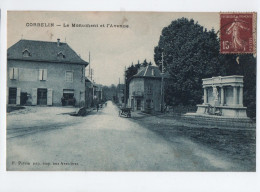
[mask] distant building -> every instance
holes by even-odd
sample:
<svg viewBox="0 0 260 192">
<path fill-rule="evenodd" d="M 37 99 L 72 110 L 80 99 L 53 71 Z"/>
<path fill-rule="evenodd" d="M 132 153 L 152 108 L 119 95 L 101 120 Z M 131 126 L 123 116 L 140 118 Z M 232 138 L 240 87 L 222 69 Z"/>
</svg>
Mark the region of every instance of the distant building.
<svg viewBox="0 0 260 192">
<path fill-rule="evenodd" d="M 58 38 L 57 42 L 52 42 L 28 40 L 20 40 L 8 49 L 7 54 L 7 68 L 8 72 L 7 89 L 7 98 L 8 104 L 23 105 L 78 105 L 84 105 L 85 101 L 85 67 L 89 64 L 81 59 L 73 49 L 66 43 L 61 42 Z"/>
<path fill-rule="evenodd" d="M 94 98 L 94 82 L 88 78 L 86 76 L 85 78 L 85 87 L 86 85 L 85 91 L 86 89 L 85 98 L 85 104 L 87 108 L 92 107 L 94 106 L 94 102 L 93 104 Z"/>
<path fill-rule="evenodd" d="M 161 110 L 162 96 L 162 75 L 158 67 L 148 65 L 147 67 L 141 68 L 137 74 L 130 78 L 129 83 L 129 93 L 128 106 L 132 108 L 132 110 L 136 111 L 137 110 L 149 112 L 154 112 L 159 111 Z"/>
<path fill-rule="evenodd" d="M 122 106 L 124 104 L 124 100 L 125 88 L 125 84 L 118 84 L 117 89 L 117 98 L 118 104 Z"/>
<path fill-rule="evenodd" d="M 100 84 L 94 84 L 94 100 L 95 98 L 96 102 L 101 103 L 103 100 L 103 92 L 102 85 Z"/>
</svg>

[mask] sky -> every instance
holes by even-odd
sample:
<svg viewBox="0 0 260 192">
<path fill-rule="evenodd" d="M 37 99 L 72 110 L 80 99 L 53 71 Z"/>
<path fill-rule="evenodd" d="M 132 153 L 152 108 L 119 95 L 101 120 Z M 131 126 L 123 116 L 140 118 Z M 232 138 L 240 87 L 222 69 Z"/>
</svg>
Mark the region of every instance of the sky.
<svg viewBox="0 0 260 192">
<path fill-rule="evenodd" d="M 90 53 L 90 66 L 94 71 L 93 76 L 94 82 L 104 85 L 118 84 L 119 82 L 123 83 L 124 69 L 134 63 L 141 62 L 145 59 L 154 63 L 153 57 L 154 53 L 154 47 L 158 45 L 159 38 L 163 28 L 168 26 L 174 20 L 184 17 L 195 20 L 201 25 L 208 29 L 214 28 L 217 32 L 219 28 L 219 13 L 187 13 L 183 12 L 179 13 L 175 12 L 170 13 L 168 12 L 69 12 L 19 11 L 9 11 L 7 21 L 7 46 L 8 48 L 17 42 L 21 39 L 48 41 L 57 41 L 58 37 L 63 42 L 67 42 L 81 57 L 85 61 L 89 62 L 89 51 Z M 28 27 L 27 23 L 54 23 L 54 27 Z M 72 23 L 83 24 L 98 25 L 99 27 L 72 27 Z M 123 24 L 130 26 L 127 28 L 116 28 L 107 27 L 108 24 L 117 25 Z M 88 66 L 85 73 L 88 75 Z M 99 26 L 104 24 L 104 28 Z M 63 27 L 64 24 L 69 26 Z"/>
</svg>

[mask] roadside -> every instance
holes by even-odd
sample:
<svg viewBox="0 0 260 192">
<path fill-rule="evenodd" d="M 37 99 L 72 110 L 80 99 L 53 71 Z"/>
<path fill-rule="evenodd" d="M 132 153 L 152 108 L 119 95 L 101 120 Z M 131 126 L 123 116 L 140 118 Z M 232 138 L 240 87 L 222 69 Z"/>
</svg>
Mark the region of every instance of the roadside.
<svg viewBox="0 0 260 192">
<path fill-rule="evenodd" d="M 18 110 L 14 110 L 11 112 L 7 113 L 7 139 L 8 139 L 34 133 L 41 131 L 46 131 L 50 130 L 59 129 L 69 125 L 73 125 L 78 124 L 83 122 L 83 118 L 79 116 L 79 117 L 72 116 L 69 114 L 75 114 L 81 109 L 72 107 L 50 107 L 30 106 L 26 106 Z M 91 113 L 94 109 L 87 109 L 87 114 Z"/>
<path fill-rule="evenodd" d="M 213 127 L 202 125 L 192 124 L 187 122 L 183 122 L 180 118 L 177 118 L 170 114 L 159 114 L 153 115 L 147 114 L 140 112 L 132 112 L 132 120 L 152 131 L 153 131 L 167 140 L 172 142 L 176 142 L 176 139 L 182 139 L 188 142 L 192 142 L 195 144 L 200 144 L 211 149 L 217 151 L 222 157 L 222 155 L 232 160 L 232 162 L 240 164 L 245 170 L 252 171 L 256 171 L 256 131 L 251 129 L 252 130 L 244 129 L 246 130 L 233 128 L 229 129 L 223 129 L 219 127 Z"/>
</svg>

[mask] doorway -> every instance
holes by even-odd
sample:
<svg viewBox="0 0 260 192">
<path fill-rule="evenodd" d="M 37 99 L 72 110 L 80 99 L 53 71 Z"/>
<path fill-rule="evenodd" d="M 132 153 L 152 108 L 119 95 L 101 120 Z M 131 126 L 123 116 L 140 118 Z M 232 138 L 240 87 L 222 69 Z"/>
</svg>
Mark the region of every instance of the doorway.
<svg viewBox="0 0 260 192">
<path fill-rule="evenodd" d="M 141 99 L 137 99 L 137 110 L 141 110 Z"/>
<path fill-rule="evenodd" d="M 47 89 L 43 89 L 41 88 L 37 90 L 37 105 L 47 105 Z"/>
<path fill-rule="evenodd" d="M 19 104 L 24 105 L 25 105 L 28 99 L 27 92 L 21 92 L 21 103 Z"/>
<path fill-rule="evenodd" d="M 9 104 L 16 104 L 17 92 L 17 88 L 9 88 Z"/>
</svg>

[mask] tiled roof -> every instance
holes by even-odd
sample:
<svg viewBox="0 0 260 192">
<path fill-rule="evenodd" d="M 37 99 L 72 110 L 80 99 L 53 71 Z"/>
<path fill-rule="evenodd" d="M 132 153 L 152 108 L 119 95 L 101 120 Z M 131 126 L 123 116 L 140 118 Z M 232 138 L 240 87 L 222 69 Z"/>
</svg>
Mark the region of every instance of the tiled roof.
<svg viewBox="0 0 260 192">
<path fill-rule="evenodd" d="M 73 49 L 66 43 L 60 42 L 59 47 L 57 42 L 38 41 L 32 40 L 20 40 L 15 44 L 8 49 L 7 52 L 7 58 L 10 59 L 37 61 L 44 61 L 51 62 L 66 63 L 87 65 L 89 63 L 81 59 Z"/>
<path fill-rule="evenodd" d="M 133 77 L 153 78 L 162 78 L 162 75 L 158 67 L 156 66 L 150 66 L 150 65 L 146 67 L 139 72 L 135 75 Z M 168 73 L 165 73 L 164 76 L 166 78 L 168 77 Z"/>
</svg>

